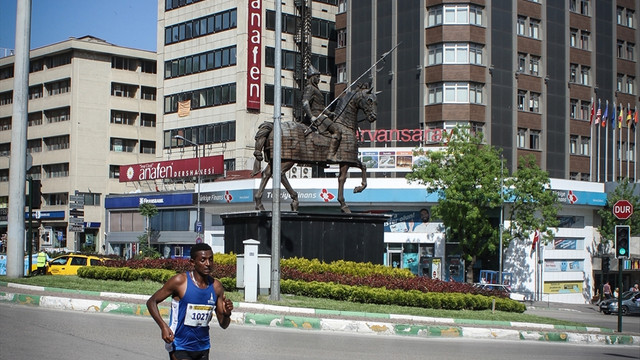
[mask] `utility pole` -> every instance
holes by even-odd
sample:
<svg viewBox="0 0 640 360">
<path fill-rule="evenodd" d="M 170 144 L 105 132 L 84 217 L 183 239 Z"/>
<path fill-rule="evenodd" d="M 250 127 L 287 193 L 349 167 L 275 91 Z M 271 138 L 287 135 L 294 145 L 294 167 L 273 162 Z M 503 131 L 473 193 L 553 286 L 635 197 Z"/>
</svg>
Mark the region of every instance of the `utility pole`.
<svg viewBox="0 0 640 360">
<path fill-rule="evenodd" d="M 11 139 L 11 147 L 9 185 L 10 193 L 14 195 L 9 197 L 7 253 L 7 278 L 18 278 L 24 276 L 25 198 L 26 156 L 27 145 L 28 93 L 31 7 L 31 0 L 17 1 L 15 47 L 14 76 L 13 105 Z"/>
</svg>

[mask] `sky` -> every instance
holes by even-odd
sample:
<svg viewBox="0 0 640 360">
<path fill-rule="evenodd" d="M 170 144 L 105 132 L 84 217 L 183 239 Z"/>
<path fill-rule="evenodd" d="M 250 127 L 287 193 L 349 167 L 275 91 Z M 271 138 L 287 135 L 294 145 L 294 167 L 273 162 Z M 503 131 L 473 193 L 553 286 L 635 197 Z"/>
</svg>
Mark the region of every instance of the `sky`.
<svg viewBox="0 0 640 360">
<path fill-rule="evenodd" d="M 67 40 L 71 37 L 79 38 L 88 35 L 96 37 L 118 46 L 145 50 L 156 51 L 158 0 L 32 0 L 31 31 L 30 49 L 34 49 Z M 15 49 L 15 32 L 17 0 L 0 0 L 0 48 Z"/>
</svg>

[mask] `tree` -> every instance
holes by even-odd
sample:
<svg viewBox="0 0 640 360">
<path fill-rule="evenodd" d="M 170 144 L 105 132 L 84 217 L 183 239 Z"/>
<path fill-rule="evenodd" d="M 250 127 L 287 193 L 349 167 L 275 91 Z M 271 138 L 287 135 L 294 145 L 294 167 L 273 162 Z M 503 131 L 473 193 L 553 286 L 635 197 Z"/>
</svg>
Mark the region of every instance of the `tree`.
<svg viewBox="0 0 640 360">
<path fill-rule="evenodd" d="M 459 242 L 459 250 L 465 261 L 467 278 L 467 282 L 473 282 L 474 277 L 473 270 L 477 257 L 487 253 L 495 253 L 499 240 L 499 230 L 490 222 L 490 214 L 501 206 L 501 167 L 499 150 L 483 143 L 483 133 L 472 134 L 468 127 L 457 126 L 447 137 L 447 146 L 442 150 L 416 150 L 416 155 L 424 158 L 413 166 L 411 173 L 406 176 L 409 181 L 416 181 L 427 186 L 428 191 L 441 193 L 437 205 L 432 209 L 435 216 L 442 220 L 447 230 L 447 242 Z"/>
<path fill-rule="evenodd" d="M 601 242 L 604 244 L 614 240 L 615 225 L 629 225 L 633 235 L 640 233 L 640 215 L 635 211 L 629 219 L 623 220 L 618 220 L 613 214 L 613 205 L 619 200 L 627 200 L 633 205 L 634 209 L 639 209 L 640 203 L 640 196 L 637 195 L 636 184 L 630 184 L 628 179 L 624 179 L 614 190 L 608 193 L 606 205 L 602 209 L 598 210 L 598 214 L 601 218 L 601 224 L 598 228 L 601 236 Z"/>
<path fill-rule="evenodd" d="M 505 183 L 507 200 L 511 203 L 508 231 L 503 236 L 507 246 L 513 238 L 526 239 L 537 229 L 541 235 L 541 241 L 545 243 L 554 238 L 553 228 L 557 227 L 559 223 L 557 216 L 559 205 L 557 197 L 550 189 L 550 179 L 548 173 L 540 169 L 533 155 L 520 158 L 518 168 L 512 177 L 506 178 Z"/>
<path fill-rule="evenodd" d="M 146 218 L 147 246 L 150 246 L 151 230 L 150 219 L 158 214 L 158 208 L 153 204 L 148 203 L 144 203 L 139 205 L 139 213 Z"/>
</svg>

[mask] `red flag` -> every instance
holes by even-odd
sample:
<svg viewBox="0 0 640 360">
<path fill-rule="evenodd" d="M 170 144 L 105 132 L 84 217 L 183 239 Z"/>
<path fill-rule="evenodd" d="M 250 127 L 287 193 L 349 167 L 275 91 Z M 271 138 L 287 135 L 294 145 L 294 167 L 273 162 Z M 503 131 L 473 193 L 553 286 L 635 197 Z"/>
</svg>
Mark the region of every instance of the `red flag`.
<svg viewBox="0 0 640 360">
<path fill-rule="evenodd" d="M 600 100 L 599 103 L 596 115 L 596 120 L 595 122 L 596 126 L 600 123 L 602 114 Z"/>
<path fill-rule="evenodd" d="M 637 124 L 638 122 L 638 115 L 637 106 L 635 107 L 634 116 L 634 123 Z"/>
<path fill-rule="evenodd" d="M 540 234 L 539 230 L 536 230 L 534 234 L 533 242 L 532 247 L 532 251 L 535 251 L 536 245 L 539 240 Z"/>
<path fill-rule="evenodd" d="M 590 123 L 591 126 L 593 123 L 594 116 L 595 112 L 595 103 L 593 101 L 593 97 L 591 100 Z"/>
<path fill-rule="evenodd" d="M 627 127 L 628 127 L 632 119 L 631 108 L 630 110 L 630 106 L 628 103 L 628 111 L 626 119 Z"/>
</svg>

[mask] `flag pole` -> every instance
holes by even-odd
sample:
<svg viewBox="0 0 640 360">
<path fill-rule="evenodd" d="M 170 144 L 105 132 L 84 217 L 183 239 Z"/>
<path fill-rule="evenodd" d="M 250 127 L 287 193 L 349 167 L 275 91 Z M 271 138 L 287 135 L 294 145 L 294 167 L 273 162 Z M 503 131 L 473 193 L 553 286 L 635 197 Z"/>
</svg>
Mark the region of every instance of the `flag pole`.
<svg viewBox="0 0 640 360">
<path fill-rule="evenodd" d="M 598 128 L 597 145 L 596 167 L 597 178 L 597 182 L 600 182 L 600 153 L 601 127 L 600 123 L 601 117 L 601 101 L 602 100 L 598 99 L 598 110 L 596 116 L 596 127 Z"/>
<path fill-rule="evenodd" d="M 602 118 L 604 122 L 605 132 L 605 154 L 604 161 L 605 159 L 604 168 L 604 182 L 606 183 L 608 180 L 608 134 L 606 128 L 606 123 L 609 121 L 608 116 L 608 100 L 606 100 L 606 105 L 605 112 Z"/>
<path fill-rule="evenodd" d="M 589 166 L 589 170 L 590 176 L 589 180 L 593 182 L 594 178 L 593 169 L 593 157 L 594 143 L 593 141 L 594 137 L 593 126 L 592 128 L 595 108 L 595 105 L 593 101 L 593 96 L 591 99 L 590 124 L 589 123 L 590 128 L 590 143 L 589 159 L 590 157 Z"/>
<path fill-rule="evenodd" d="M 628 102 L 627 115 L 627 119 L 626 117 L 627 123 L 627 143 L 626 141 L 627 146 L 626 150 L 627 170 L 626 168 L 627 179 L 629 179 L 630 175 L 630 158 L 629 154 L 630 150 L 630 123 L 631 119 L 630 110 L 630 105 Z"/>
</svg>

